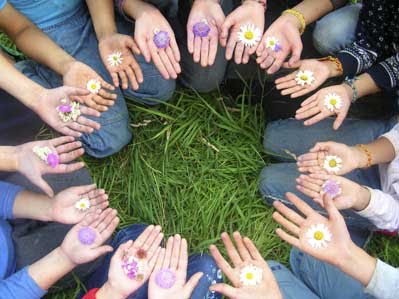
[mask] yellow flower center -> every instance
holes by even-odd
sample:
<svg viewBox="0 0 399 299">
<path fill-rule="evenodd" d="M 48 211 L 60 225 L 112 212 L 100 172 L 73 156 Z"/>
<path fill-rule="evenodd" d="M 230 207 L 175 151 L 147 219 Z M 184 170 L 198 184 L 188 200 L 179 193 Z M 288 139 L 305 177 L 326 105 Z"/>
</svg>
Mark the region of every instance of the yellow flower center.
<svg viewBox="0 0 399 299">
<path fill-rule="evenodd" d="M 252 40 L 254 37 L 254 33 L 250 31 L 246 31 L 248 32 L 245 32 L 244 37 L 248 40 Z"/>
<path fill-rule="evenodd" d="M 308 80 L 308 76 L 304 74 L 300 76 L 300 79 L 303 81 L 307 81 Z"/>
<path fill-rule="evenodd" d="M 337 161 L 333 159 L 329 161 L 329 166 L 333 168 L 337 166 Z"/>
<path fill-rule="evenodd" d="M 318 241 L 320 241 L 324 239 L 324 235 L 323 232 L 319 231 L 316 231 L 314 234 L 314 239 Z"/>
<path fill-rule="evenodd" d="M 331 98 L 333 99 L 330 99 L 330 104 L 335 107 L 337 103 L 337 100 L 335 98 Z"/>
<path fill-rule="evenodd" d="M 97 90 L 97 84 L 93 83 L 91 86 L 91 89 L 95 90 L 96 88 Z"/>
<path fill-rule="evenodd" d="M 86 204 L 85 203 L 81 203 L 80 206 L 81 209 L 85 209 L 86 208 Z"/>
<path fill-rule="evenodd" d="M 113 59 L 114 61 L 118 61 L 118 57 L 116 56 L 114 56 Z"/>
<path fill-rule="evenodd" d="M 274 46 L 275 45 L 275 41 L 273 40 L 270 41 L 270 46 Z"/>
<path fill-rule="evenodd" d="M 246 276 L 247 281 L 248 280 L 252 280 L 254 278 L 254 274 L 252 273 L 247 273 Z"/>
</svg>

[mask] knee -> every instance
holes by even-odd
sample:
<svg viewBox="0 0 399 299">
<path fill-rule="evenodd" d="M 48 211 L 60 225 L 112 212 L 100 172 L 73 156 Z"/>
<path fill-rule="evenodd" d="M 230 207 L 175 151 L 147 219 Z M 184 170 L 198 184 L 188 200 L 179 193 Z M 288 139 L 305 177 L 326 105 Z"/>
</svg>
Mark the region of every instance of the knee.
<svg viewBox="0 0 399 299">
<path fill-rule="evenodd" d="M 160 78 L 155 85 L 153 89 L 149 93 L 153 99 L 164 102 L 170 100 L 172 97 L 175 91 L 176 87 L 176 81 L 172 79 L 168 80 L 166 80 L 162 78 Z M 157 105 L 157 102 L 153 103 Z"/>
<path fill-rule="evenodd" d="M 208 93 L 212 91 L 217 89 L 222 82 L 224 78 L 224 74 L 225 70 L 220 70 L 216 67 L 203 68 L 199 65 L 194 66 L 195 71 L 191 71 L 183 74 L 180 80 L 181 83 L 184 87 L 193 89 L 200 93 Z"/>
<path fill-rule="evenodd" d="M 222 281 L 222 273 L 220 269 L 218 267 L 215 261 L 210 255 L 206 254 L 196 254 L 189 257 L 189 265 L 194 269 L 195 267 L 196 272 L 200 272 L 204 273 L 203 279 L 204 278 L 206 278 L 209 282 L 213 283 L 217 283 Z"/>
<path fill-rule="evenodd" d="M 126 242 L 129 240 L 136 240 L 143 232 L 148 226 L 145 224 L 132 224 L 120 230 L 116 235 L 114 239 L 117 243 L 121 243 Z"/>
<path fill-rule="evenodd" d="M 277 200 L 281 201 L 281 195 L 278 191 L 281 178 L 282 180 L 279 168 L 279 164 L 271 164 L 271 165 L 264 167 L 260 174 L 259 185 L 259 190 L 264 200 L 267 205 L 273 205 L 273 202 Z"/>
</svg>

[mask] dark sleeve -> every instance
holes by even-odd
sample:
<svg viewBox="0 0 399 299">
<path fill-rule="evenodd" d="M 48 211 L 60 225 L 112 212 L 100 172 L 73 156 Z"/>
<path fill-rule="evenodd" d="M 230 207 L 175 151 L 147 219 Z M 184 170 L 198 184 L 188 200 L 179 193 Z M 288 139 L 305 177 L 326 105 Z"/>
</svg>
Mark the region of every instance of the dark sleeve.
<svg viewBox="0 0 399 299">
<path fill-rule="evenodd" d="M 377 85 L 382 89 L 387 90 L 396 89 L 399 85 L 399 52 L 396 55 L 389 58 L 372 66 L 371 68 L 366 71 L 372 78 Z"/>
<path fill-rule="evenodd" d="M 13 208 L 15 200 L 17 195 L 22 189 L 21 187 L 0 181 L 0 219 L 12 219 L 13 217 Z"/>
</svg>

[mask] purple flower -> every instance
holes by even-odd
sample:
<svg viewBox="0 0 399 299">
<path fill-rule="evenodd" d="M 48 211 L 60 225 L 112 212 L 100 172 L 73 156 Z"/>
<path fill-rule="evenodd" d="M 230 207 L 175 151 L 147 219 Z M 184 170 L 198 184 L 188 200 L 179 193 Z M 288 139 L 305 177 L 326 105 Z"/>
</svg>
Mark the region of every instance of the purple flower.
<svg viewBox="0 0 399 299">
<path fill-rule="evenodd" d="M 158 31 L 154 36 L 153 40 L 157 48 L 162 49 L 166 48 L 169 46 L 170 40 L 169 34 L 165 31 Z"/>
<path fill-rule="evenodd" d="M 59 112 L 64 113 L 70 113 L 72 112 L 72 108 L 71 105 L 67 104 L 63 104 L 59 106 L 58 107 Z"/>
<path fill-rule="evenodd" d="M 138 263 L 135 259 L 131 258 L 125 258 L 122 263 L 122 265 L 121 265 L 125 273 L 128 277 L 128 278 L 133 280 L 134 279 L 137 277 L 138 271 Z"/>
<path fill-rule="evenodd" d="M 278 43 L 277 43 L 274 48 L 273 50 L 276 52 L 278 52 L 282 50 L 282 46 Z"/>
<path fill-rule="evenodd" d="M 202 38 L 203 37 L 207 37 L 211 29 L 207 23 L 203 21 L 196 23 L 193 27 L 193 31 L 194 35 Z"/>
<path fill-rule="evenodd" d="M 90 245 L 94 243 L 96 238 L 96 233 L 92 228 L 88 227 L 84 227 L 79 230 L 78 235 L 79 241 L 84 245 Z"/>
<path fill-rule="evenodd" d="M 53 153 L 49 153 L 47 156 L 47 164 L 51 166 L 53 168 L 54 168 L 59 165 L 59 158 L 57 154 Z"/>
<path fill-rule="evenodd" d="M 324 194 L 328 194 L 331 198 L 334 198 L 340 195 L 342 191 L 339 183 L 333 180 L 328 180 L 323 184 L 322 189 L 323 187 L 323 192 Z"/>
<path fill-rule="evenodd" d="M 176 281 L 176 277 L 175 273 L 168 269 L 165 269 L 160 271 L 156 274 L 155 281 L 158 286 L 164 289 L 170 289 L 174 285 Z"/>
</svg>

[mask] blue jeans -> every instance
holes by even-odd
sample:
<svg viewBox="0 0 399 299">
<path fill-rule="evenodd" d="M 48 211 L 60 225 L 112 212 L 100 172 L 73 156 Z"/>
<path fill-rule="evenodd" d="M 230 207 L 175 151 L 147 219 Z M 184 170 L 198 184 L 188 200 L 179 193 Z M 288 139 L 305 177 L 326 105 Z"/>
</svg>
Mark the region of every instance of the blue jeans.
<svg viewBox="0 0 399 299">
<path fill-rule="evenodd" d="M 323 55 L 330 55 L 343 49 L 355 39 L 355 34 L 357 23 L 362 5 L 360 4 L 351 4 L 338 9 L 321 18 L 316 24 L 313 34 L 313 42 L 316 49 Z"/>
<path fill-rule="evenodd" d="M 374 297 L 364 293 L 364 288 L 360 283 L 344 273 L 337 268 L 326 263 L 320 261 L 293 248 L 291 251 L 290 262 L 292 272 L 285 267 L 273 261 L 269 263 L 281 290 L 284 299 L 361 299 L 373 299 Z"/>
<path fill-rule="evenodd" d="M 100 158 L 108 156 L 117 152 L 127 144 L 132 139 L 132 133 L 130 127 L 129 115 L 124 97 L 143 103 L 153 105 L 159 102 L 168 100 L 172 95 L 175 89 L 175 82 L 172 80 L 164 80 L 152 63 L 146 63 L 142 56 L 135 56 L 142 69 L 144 77 L 144 81 L 140 86 L 139 90 L 135 91 L 132 89 L 123 90 L 120 88 L 116 89 L 117 98 L 114 105 L 107 111 L 102 114 L 100 118 L 92 118 L 101 124 L 101 129 L 90 134 L 84 134 L 81 138 L 85 148 L 86 153 L 94 157 Z M 106 81 L 112 83 L 111 78 L 100 57 L 98 49 L 98 41 L 95 34 L 93 25 L 87 8 L 82 0 L 82 8 L 71 18 L 67 21 L 51 27 L 42 29 L 51 39 L 76 59 L 90 66 Z M 43 86 L 49 88 L 57 87 L 62 85 L 62 77 L 46 67 L 31 60 L 18 62 L 15 66 L 28 77 Z M 133 26 L 117 15 L 117 21 L 118 31 L 123 34 L 131 35 Z"/>
<path fill-rule="evenodd" d="M 213 284 L 222 282 L 222 275 L 212 257 L 208 255 L 195 254 L 189 257 L 187 275 L 187 279 L 188 279 L 197 272 L 202 272 L 204 274 L 191 296 L 192 299 L 218 299 L 222 297 L 216 293 L 209 291 L 209 287 Z M 108 280 L 108 272 L 113 253 L 106 254 L 106 256 L 102 264 L 85 283 L 87 290 L 94 288 L 99 288 Z M 135 224 L 127 227 L 118 232 L 111 244 L 114 249 L 118 248 L 121 244 L 126 242 L 129 240 L 135 240 L 145 229 L 147 225 L 139 224 Z M 130 299 L 147 299 L 148 283 L 144 284 L 137 292 L 129 296 Z M 81 293 L 78 297 L 79 298 L 83 297 Z"/>
<path fill-rule="evenodd" d="M 305 153 L 318 142 L 323 141 L 335 141 L 349 145 L 353 145 L 361 143 L 368 143 L 374 140 L 384 133 L 390 130 L 397 122 L 396 117 L 388 120 L 363 120 L 347 119 L 338 131 L 332 129 L 333 118 L 329 118 L 309 127 L 304 127 L 302 122 L 292 119 L 280 120 L 272 122 L 266 127 L 264 138 L 264 146 L 267 153 L 273 158 L 283 163 L 271 164 L 265 167 L 262 171 L 260 177 L 259 189 L 267 204 L 271 204 L 276 200 L 282 201 L 289 206 L 293 207 L 291 203 L 285 200 L 285 193 L 290 192 L 294 193 L 304 200 L 316 210 L 325 215 L 325 211 L 316 203 L 312 199 L 297 191 L 295 180 L 299 175 L 295 161 L 291 154 L 298 156 Z M 366 185 L 372 188 L 380 188 L 380 183 L 378 167 L 376 166 L 368 169 L 356 170 L 346 175 L 346 177 L 362 185 Z M 368 220 L 359 216 L 351 210 L 344 210 L 342 212 L 351 231 L 360 230 L 355 236 L 361 235 L 361 231 L 365 229 L 371 229 L 372 225 Z M 367 235 L 354 241 L 361 246 L 367 237 Z"/>
</svg>

